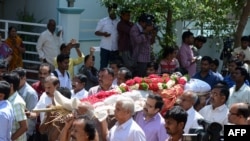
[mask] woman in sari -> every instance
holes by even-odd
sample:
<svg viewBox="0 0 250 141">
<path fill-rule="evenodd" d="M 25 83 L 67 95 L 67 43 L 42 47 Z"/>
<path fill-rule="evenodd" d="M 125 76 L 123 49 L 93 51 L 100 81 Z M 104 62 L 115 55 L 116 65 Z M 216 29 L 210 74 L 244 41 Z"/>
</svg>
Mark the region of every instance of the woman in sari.
<svg viewBox="0 0 250 141">
<path fill-rule="evenodd" d="M 8 33 L 8 37 L 5 42 L 7 43 L 12 50 L 12 58 L 10 62 L 8 67 L 9 71 L 11 71 L 18 67 L 23 67 L 23 56 L 22 56 L 25 51 L 25 49 L 21 38 L 17 35 L 17 31 L 16 27 L 12 26 L 10 28 L 9 26 Z"/>
</svg>

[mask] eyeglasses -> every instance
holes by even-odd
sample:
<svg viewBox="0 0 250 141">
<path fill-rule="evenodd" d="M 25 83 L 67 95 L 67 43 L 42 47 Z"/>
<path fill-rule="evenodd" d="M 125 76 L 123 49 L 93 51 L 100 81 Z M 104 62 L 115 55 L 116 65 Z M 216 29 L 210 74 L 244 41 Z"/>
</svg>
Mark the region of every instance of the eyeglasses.
<svg viewBox="0 0 250 141">
<path fill-rule="evenodd" d="M 208 93 L 211 95 L 209 96 L 219 96 L 219 93 L 213 92 Z"/>
</svg>

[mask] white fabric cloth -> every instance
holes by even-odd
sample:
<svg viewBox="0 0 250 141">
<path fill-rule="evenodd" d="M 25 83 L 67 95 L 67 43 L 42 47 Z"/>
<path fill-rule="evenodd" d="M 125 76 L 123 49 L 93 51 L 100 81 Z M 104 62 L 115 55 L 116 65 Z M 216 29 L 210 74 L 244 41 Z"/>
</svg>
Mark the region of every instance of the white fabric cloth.
<svg viewBox="0 0 250 141">
<path fill-rule="evenodd" d="M 212 105 L 207 105 L 200 110 L 199 113 L 203 116 L 205 120 L 212 122 L 217 122 L 221 124 L 223 126 L 228 124 L 228 115 L 229 111 L 228 107 L 224 104 L 220 106 L 214 109 L 213 109 Z"/>
<path fill-rule="evenodd" d="M 41 33 L 41 34 L 38 40 L 36 48 L 39 55 L 39 58 L 44 59 L 44 57 L 47 61 L 49 63 L 53 65 L 54 59 L 59 53 L 60 51 L 60 47 L 63 42 L 62 38 L 57 36 L 55 33 L 53 35 L 48 29 Z"/>
<path fill-rule="evenodd" d="M 198 94 L 199 95 L 207 94 L 207 91 L 208 93 L 211 89 L 211 86 L 206 82 L 199 79 L 192 78 L 185 84 L 184 89 L 185 90 L 190 90 Z"/>
<path fill-rule="evenodd" d="M 184 131 L 186 134 L 190 132 L 188 131 L 192 128 L 198 129 L 202 129 L 202 126 L 199 125 L 197 121 L 199 120 L 197 119 L 204 119 L 193 107 L 193 106 L 187 111 L 188 115 L 187 121 L 185 126 Z"/>
<path fill-rule="evenodd" d="M 238 91 L 235 91 L 235 85 L 229 89 L 230 93 L 227 103 L 228 107 L 229 107 L 229 109 L 232 104 L 241 102 L 250 103 L 250 87 L 244 83 Z"/>
<path fill-rule="evenodd" d="M 124 123 L 125 124 L 119 125 L 117 122 L 110 130 L 107 139 L 109 141 L 146 141 L 146 138 L 144 133 L 140 126 L 131 118 L 129 120 Z"/>
<path fill-rule="evenodd" d="M 118 19 L 113 19 L 115 20 L 110 19 L 110 17 L 106 17 L 102 19 L 98 22 L 98 23 L 95 31 L 106 32 L 112 34 L 108 37 L 106 37 L 102 36 L 101 38 L 100 47 L 110 51 L 117 51 L 118 49 L 118 36 L 117 25 L 119 21 Z"/>
<path fill-rule="evenodd" d="M 83 87 L 83 89 L 76 93 L 75 94 L 74 90 L 71 90 L 71 99 L 76 98 L 80 100 L 80 99 L 88 97 L 88 91 L 86 91 Z"/>
<path fill-rule="evenodd" d="M 47 107 L 48 105 L 52 105 L 52 98 L 47 95 L 46 92 L 43 92 L 43 93 L 40 98 L 37 104 L 34 109 L 43 109 Z M 45 116 L 45 112 L 40 112 L 40 119 L 41 123 L 43 123 Z"/>
</svg>

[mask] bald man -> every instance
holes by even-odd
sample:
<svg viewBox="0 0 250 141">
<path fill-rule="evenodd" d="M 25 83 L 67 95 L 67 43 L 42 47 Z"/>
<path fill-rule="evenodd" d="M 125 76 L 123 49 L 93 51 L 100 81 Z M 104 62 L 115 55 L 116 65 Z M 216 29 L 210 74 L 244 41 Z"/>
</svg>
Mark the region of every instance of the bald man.
<svg viewBox="0 0 250 141">
<path fill-rule="evenodd" d="M 229 123 L 231 123 L 237 125 L 247 125 L 248 123 L 248 121 L 247 120 L 250 114 L 249 111 L 249 105 L 246 103 L 235 103 L 233 104 L 232 104 L 229 111 L 228 118 Z"/>
</svg>

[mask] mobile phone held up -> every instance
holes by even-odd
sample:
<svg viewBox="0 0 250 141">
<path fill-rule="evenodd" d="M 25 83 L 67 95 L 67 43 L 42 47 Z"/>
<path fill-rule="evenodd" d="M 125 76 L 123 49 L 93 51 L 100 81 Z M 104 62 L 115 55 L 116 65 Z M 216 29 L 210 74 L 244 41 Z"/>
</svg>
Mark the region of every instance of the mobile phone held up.
<svg viewBox="0 0 250 141">
<path fill-rule="evenodd" d="M 74 46 L 74 48 L 79 48 L 80 47 L 80 43 L 75 43 Z"/>
</svg>

